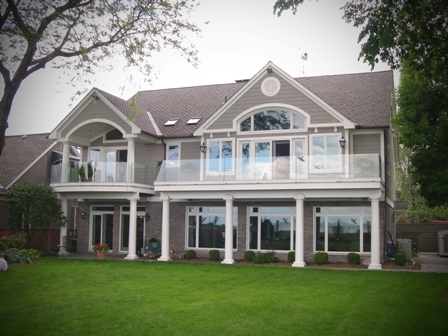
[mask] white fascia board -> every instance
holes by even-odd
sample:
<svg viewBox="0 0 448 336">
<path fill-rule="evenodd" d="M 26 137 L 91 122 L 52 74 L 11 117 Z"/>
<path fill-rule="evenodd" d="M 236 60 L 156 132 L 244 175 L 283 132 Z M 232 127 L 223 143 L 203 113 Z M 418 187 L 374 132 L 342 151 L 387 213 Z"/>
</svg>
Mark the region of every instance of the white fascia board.
<svg viewBox="0 0 448 336">
<path fill-rule="evenodd" d="M 140 133 L 141 129 L 134 124 L 133 122 L 129 121 L 127 117 L 118 109 L 107 99 L 100 93 L 94 88 L 77 104 L 77 105 L 56 127 L 49 135 L 49 139 L 60 139 L 62 131 L 68 125 L 91 103 L 92 97 L 94 94 L 107 106 L 123 120 L 130 125 L 133 133 Z"/>
<path fill-rule="evenodd" d="M 55 141 L 44 151 L 34 160 L 8 184 L 5 189 L 7 190 L 8 189 L 14 185 L 24 174 L 28 171 L 45 155 L 58 143 Z"/>
</svg>

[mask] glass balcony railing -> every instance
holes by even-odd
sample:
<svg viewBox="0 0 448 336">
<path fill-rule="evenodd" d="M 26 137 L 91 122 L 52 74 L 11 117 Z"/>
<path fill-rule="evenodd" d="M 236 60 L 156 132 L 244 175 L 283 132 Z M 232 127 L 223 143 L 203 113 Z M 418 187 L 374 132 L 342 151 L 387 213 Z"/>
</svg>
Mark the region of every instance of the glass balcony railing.
<svg viewBox="0 0 448 336">
<path fill-rule="evenodd" d="M 145 165 L 135 163 L 117 162 L 113 163 L 109 162 L 100 162 L 96 163 L 86 162 L 78 162 L 80 163 L 58 164 L 52 166 L 51 179 L 51 183 L 80 183 L 85 182 L 108 183 L 136 183 L 148 185 L 153 185 L 156 175 L 156 167 L 149 167 Z"/>
<path fill-rule="evenodd" d="M 175 182 L 224 181 L 244 181 L 277 180 L 345 180 L 357 178 L 381 178 L 381 163 L 379 154 L 353 154 L 351 155 L 322 155 L 290 157 L 270 157 L 236 158 L 227 157 L 218 159 L 190 160 L 179 160 L 178 165 L 164 161 L 157 176 L 156 182 Z"/>
</svg>

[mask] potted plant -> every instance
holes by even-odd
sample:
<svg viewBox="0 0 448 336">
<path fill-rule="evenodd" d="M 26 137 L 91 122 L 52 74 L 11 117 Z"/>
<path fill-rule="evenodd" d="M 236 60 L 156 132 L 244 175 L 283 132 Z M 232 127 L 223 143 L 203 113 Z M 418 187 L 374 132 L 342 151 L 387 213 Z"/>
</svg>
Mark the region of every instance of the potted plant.
<svg viewBox="0 0 448 336">
<path fill-rule="evenodd" d="M 102 260 L 106 259 L 107 252 L 108 252 L 110 248 L 109 247 L 107 243 L 101 244 L 97 243 L 99 244 L 94 244 L 92 247 L 92 249 L 96 254 L 97 259 L 102 259 Z"/>
<path fill-rule="evenodd" d="M 85 178 L 85 172 L 84 167 L 81 162 L 76 168 L 76 173 L 78 176 L 79 182 L 82 182 Z"/>
</svg>

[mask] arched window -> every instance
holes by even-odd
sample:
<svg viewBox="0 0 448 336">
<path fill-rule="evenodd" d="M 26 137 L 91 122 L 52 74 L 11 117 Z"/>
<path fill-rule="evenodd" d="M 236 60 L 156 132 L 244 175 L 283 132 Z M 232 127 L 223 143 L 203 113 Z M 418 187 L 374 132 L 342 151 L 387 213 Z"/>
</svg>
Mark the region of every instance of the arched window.
<svg viewBox="0 0 448 336">
<path fill-rule="evenodd" d="M 240 132 L 257 131 L 287 130 L 305 129 L 305 118 L 298 114 L 293 113 L 289 111 L 279 110 L 267 110 L 254 113 L 242 121 L 240 123 Z"/>
</svg>

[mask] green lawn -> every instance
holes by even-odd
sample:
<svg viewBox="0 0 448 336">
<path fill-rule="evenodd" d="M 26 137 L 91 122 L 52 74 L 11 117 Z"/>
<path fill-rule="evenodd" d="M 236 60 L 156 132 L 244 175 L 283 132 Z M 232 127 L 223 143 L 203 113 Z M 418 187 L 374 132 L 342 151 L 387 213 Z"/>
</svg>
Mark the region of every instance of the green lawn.
<svg viewBox="0 0 448 336">
<path fill-rule="evenodd" d="M 448 335 L 448 303 L 443 300 L 448 294 L 448 274 L 383 271 L 337 270 L 283 267 L 186 263 L 171 263 L 109 260 L 104 261 L 43 258 L 33 265 L 10 265 L 8 272 L 0 272 L 0 335 L 201 335 L 440 335 Z"/>
</svg>

